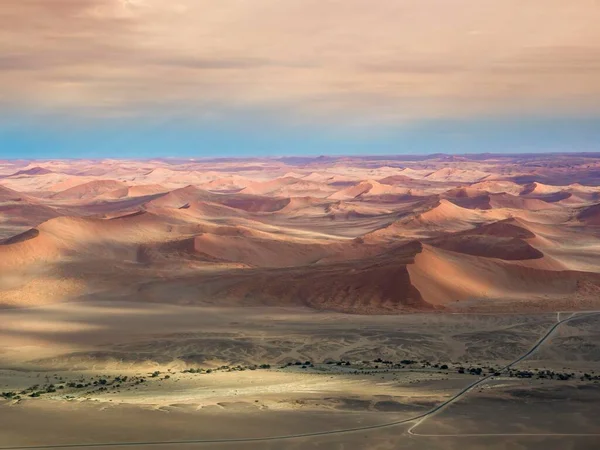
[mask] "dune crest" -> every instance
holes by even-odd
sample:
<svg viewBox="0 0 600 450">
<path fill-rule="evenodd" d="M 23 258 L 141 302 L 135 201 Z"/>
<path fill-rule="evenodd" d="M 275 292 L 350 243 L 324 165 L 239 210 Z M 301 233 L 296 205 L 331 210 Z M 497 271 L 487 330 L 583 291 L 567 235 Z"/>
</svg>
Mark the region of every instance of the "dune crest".
<svg viewBox="0 0 600 450">
<path fill-rule="evenodd" d="M 600 246 L 600 183 L 593 184 L 599 164 L 583 156 L 566 165 L 560 156 L 513 157 L 433 155 L 429 157 L 361 157 L 287 158 L 238 160 L 162 159 L 139 161 L 102 160 L 51 161 L 0 165 L 0 269 L 5 279 L 21 281 L 0 286 L 0 307 L 66 301 L 92 291 L 102 298 L 125 295 L 131 300 L 202 305 L 219 303 L 233 306 L 284 305 L 366 314 L 460 309 L 486 310 L 510 303 L 512 308 L 543 310 L 546 303 L 567 302 L 588 308 L 598 300 L 600 267 L 597 251 Z M 59 294 L 46 296 L 33 292 L 42 285 L 30 281 L 37 274 Z"/>
</svg>

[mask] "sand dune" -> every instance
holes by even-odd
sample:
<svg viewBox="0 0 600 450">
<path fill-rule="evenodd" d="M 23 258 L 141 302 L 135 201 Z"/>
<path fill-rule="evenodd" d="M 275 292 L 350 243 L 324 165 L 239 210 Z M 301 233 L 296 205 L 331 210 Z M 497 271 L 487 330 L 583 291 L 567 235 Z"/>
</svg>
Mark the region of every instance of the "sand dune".
<svg viewBox="0 0 600 450">
<path fill-rule="evenodd" d="M 439 224 L 443 222 L 456 222 L 475 221 L 482 217 L 477 213 L 468 209 L 460 207 L 447 200 L 441 199 L 437 205 L 425 212 L 419 215 L 419 220 L 433 224 Z"/>
<path fill-rule="evenodd" d="M 525 198 L 505 193 L 500 193 L 496 194 L 491 194 L 489 203 L 492 208 L 508 208 L 530 210 L 534 211 L 537 210 L 551 209 L 555 207 L 553 204 L 536 198 Z"/>
<path fill-rule="evenodd" d="M 127 184 L 114 180 L 97 180 L 78 185 L 52 195 L 52 198 L 61 200 L 70 199 L 92 199 L 104 194 L 118 190 L 127 188 Z"/>
<path fill-rule="evenodd" d="M 461 253 L 489 258 L 494 258 L 506 260 L 525 260 L 542 258 L 544 254 L 522 239 L 515 237 L 504 237 L 476 234 L 460 233 L 462 234 L 438 238 L 429 243 L 434 247 Z"/>
<path fill-rule="evenodd" d="M 29 196 L 4 186 L 0 185 L 0 202 L 31 202 L 32 198 Z"/>
<path fill-rule="evenodd" d="M 23 202 L 15 202 L 11 203 L 0 204 L 0 223 L 18 225 L 36 226 L 41 223 L 52 218 L 61 216 L 61 211 L 48 206 Z"/>
<path fill-rule="evenodd" d="M 278 178 L 271 180 L 259 182 L 255 182 L 251 184 L 241 191 L 241 193 L 253 195 L 262 195 L 271 193 L 277 191 L 279 191 L 282 187 L 296 184 L 300 182 L 300 180 L 296 178 L 289 176 L 285 176 L 287 177 Z"/>
<path fill-rule="evenodd" d="M 391 185 L 383 184 L 373 180 L 368 180 L 343 189 L 330 195 L 328 198 L 336 200 L 348 200 L 368 196 L 380 196 L 390 194 L 406 194 L 410 191 L 407 189 L 396 187 Z"/>
<path fill-rule="evenodd" d="M 458 206 L 470 209 L 490 209 L 493 207 L 490 203 L 490 195 L 485 191 L 467 187 L 462 187 L 449 190 L 443 193 L 441 197 L 446 199 Z"/>
<path fill-rule="evenodd" d="M 225 218 L 236 217 L 243 217 L 247 215 L 244 210 L 238 209 L 221 204 L 207 201 L 192 201 L 176 209 L 172 208 L 158 207 L 154 205 L 146 205 L 146 210 L 163 215 L 177 218 L 188 221 Z"/>
<path fill-rule="evenodd" d="M 577 215 L 577 219 L 584 224 L 589 225 L 595 226 L 600 225 L 600 204 L 596 204 L 585 208 L 580 211 Z"/>
<path fill-rule="evenodd" d="M 97 196 L 98 199 L 118 199 L 140 197 L 149 196 L 151 195 L 167 193 L 168 189 L 163 186 L 156 184 L 149 184 L 151 185 L 124 186 L 102 193 Z"/>
<path fill-rule="evenodd" d="M 15 176 L 2 179 L 3 184 L 8 187 L 22 192 L 43 194 L 49 192 L 57 192 L 73 186 L 75 184 L 81 184 L 93 180 L 93 178 L 87 178 L 81 179 L 68 174 L 51 172 L 46 174 L 38 175 L 34 176 L 24 175 Z"/>
<path fill-rule="evenodd" d="M 472 184 L 471 188 L 479 190 L 486 191 L 490 193 L 505 193 L 513 195 L 519 195 L 523 190 L 523 186 L 520 185 L 512 181 L 502 180 L 498 180 L 486 180 Z"/>
<path fill-rule="evenodd" d="M 416 180 L 405 175 L 392 175 L 381 179 L 377 181 L 382 184 L 406 186 L 414 186 L 420 184 Z"/>
<path fill-rule="evenodd" d="M 23 169 L 16 172 L 8 176 L 11 177 L 17 177 L 25 175 L 27 176 L 31 176 L 42 175 L 52 173 L 52 171 L 46 168 L 37 166 L 33 166 L 33 167 Z"/>
<path fill-rule="evenodd" d="M 139 177 L 139 176 L 135 179 L 142 180 L 144 184 L 159 184 L 175 186 L 184 186 L 190 184 L 198 184 L 209 180 L 210 178 L 195 170 L 187 171 L 182 171 L 174 170 L 162 167 L 153 169 Z"/>
<path fill-rule="evenodd" d="M 181 208 L 194 201 L 207 200 L 211 200 L 217 197 L 218 195 L 191 185 L 186 186 L 186 187 L 173 190 L 160 197 L 149 202 L 149 205 L 161 207 L 177 208 Z"/>
<path fill-rule="evenodd" d="M 531 268 L 514 263 L 504 262 L 488 258 L 461 254 L 424 245 L 423 251 L 416 255 L 414 264 L 407 266 L 411 281 L 421 294 L 424 300 L 435 305 L 442 305 L 451 302 L 468 300 L 481 301 L 494 299 L 530 301 L 533 297 L 556 296 L 574 294 L 577 289 L 577 276 L 572 273 Z"/>
<path fill-rule="evenodd" d="M 482 225 L 461 234 L 476 235 L 481 235 L 499 237 L 511 238 L 528 239 L 536 237 L 535 233 L 531 231 L 527 224 L 521 220 L 513 218 L 503 220 Z"/>
<path fill-rule="evenodd" d="M 326 200 L 321 199 L 309 196 L 302 197 L 291 197 L 288 204 L 275 212 L 279 215 L 290 218 L 299 217 L 307 218 L 308 217 L 323 216 L 330 203 Z"/>
<path fill-rule="evenodd" d="M 239 192 L 243 194 L 258 195 L 267 195 L 285 197 L 301 195 L 309 195 L 317 197 L 323 197 L 328 195 L 334 189 L 325 184 L 320 182 L 302 179 L 286 175 L 286 176 L 267 181 L 257 182 L 251 183 Z"/>
<path fill-rule="evenodd" d="M 49 219 L 60 216 L 62 213 L 61 209 L 42 204 L 41 205 L 40 200 L 5 187 L 0 185 L 0 242 L 31 227 L 34 227 L 43 222 Z"/>
<path fill-rule="evenodd" d="M 482 181 L 491 174 L 478 170 L 466 170 L 455 168 L 446 167 L 437 170 L 424 177 L 425 179 L 435 181 L 472 182 Z"/>
<path fill-rule="evenodd" d="M 106 298 L 127 295 L 133 300 L 187 304 L 290 305 L 357 313 L 397 313 L 405 311 L 464 308 L 486 310 L 505 301 L 518 308 L 543 309 L 545 302 L 574 302 L 584 307 L 595 301 L 600 245 L 598 204 L 600 187 L 591 183 L 597 166 L 585 157 L 579 165 L 554 164 L 556 156 L 545 156 L 547 164 L 529 166 L 516 159 L 446 158 L 440 156 L 410 160 L 360 157 L 253 160 L 52 161 L 1 165 L 0 206 L 0 303 L 11 307 L 65 301 L 84 294 Z M 577 172 L 585 175 L 586 185 L 572 182 Z M 55 293 L 44 296 L 42 286 L 48 286 Z"/>
<path fill-rule="evenodd" d="M 199 186 L 203 189 L 218 191 L 233 191 L 237 192 L 245 188 L 250 185 L 254 181 L 252 179 L 240 176 L 234 175 L 224 177 L 219 177 L 210 181 L 204 183 Z"/>
<path fill-rule="evenodd" d="M 130 214 L 110 220 L 69 217 L 59 217 L 48 220 L 31 230 L 5 241 L 5 245 L 0 246 L 0 265 L 5 268 L 31 263 L 56 261 L 62 258 L 79 258 L 84 257 L 125 259 L 130 255 L 132 244 L 158 240 L 167 238 L 173 229 L 172 225 L 149 213 L 142 213 L 136 214 Z"/>
<path fill-rule="evenodd" d="M 449 190 L 445 192 L 444 197 L 457 199 L 458 198 L 476 198 L 482 196 L 488 195 L 488 191 L 466 186 L 468 187 L 462 187 Z"/>
<path fill-rule="evenodd" d="M 368 259 L 363 262 L 350 263 L 333 263 L 326 266 L 313 266 L 306 268 L 296 268 L 261 270 L 253 270 L 248 273 L 235 273 L 223 280 L 204 279 L 204 288 L 207 295 L 220 297 L 226 299 L 247 299 L 255 304 L 304 305 L 315 308 L 355 313 L 396 312 L 432 308 L 427 303 L 423 302 L 420 295 L 411 284 L 406 267 L 406 263 L 412 261 L 415 250 L 414 245 L 395 250 L 392 254 Z"/>
<path fill-rule="evenodd" d="M 564 190 L 565 186 L 552 186 L 537 182 L 535 182 L 524 186 L 524 188 L 519 195 L 524 195 L 551 194 L 559 192 Z"/>
<path fill-rule="evenodd" d="M 264 267 L 304 266 L 314 263 L 331 254 L 331 250 L 317 243 L 309 244 L 303 244 L 277 239 L 264 239 L 248 236 L 219 235 L 207 233 L 194 237 L 194 251 L 223 261 L 241 263 L 251 266 Z"/>
<path fill-rule="evenodd" d="M 503 210 L 476 210 L 461 207 L 445 199 L 441 199 L 435 206 L 407 220 L 402 220 L 402 227 L 408 230 L 412 230 L 428 232 L 454 232 L 472 228 L 481 223 L 492 221 L 501 220 L 511 215 Z"/>
</svg>

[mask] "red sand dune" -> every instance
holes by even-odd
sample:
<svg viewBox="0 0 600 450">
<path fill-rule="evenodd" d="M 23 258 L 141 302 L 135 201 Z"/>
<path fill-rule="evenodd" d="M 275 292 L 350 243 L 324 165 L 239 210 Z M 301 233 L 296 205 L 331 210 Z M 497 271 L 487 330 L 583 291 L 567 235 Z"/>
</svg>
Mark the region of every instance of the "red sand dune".
<svg viewBox="0 0 600 450">
<path fill-rule="evenodd" d="M 373 180 L 368 180 L 343 189 L 330 195 L 328 198 L 335 200 L 347 200 L 365 196 L 379 196 L 387 194 L 406 194 L 409 190 L 389 185 L 383 184 Z"/>
<path fill-rule="evenodd" d="M 291 176 L 284 176 L 284 177 L 262 182 L 254 182 L 247 185 L 240 193 L 252 195 L 266 195 L 283 197 L 307 195 L 322 197 L 329 195 L 334 189 L 323 183 L 309 180 L 296 178 Z"/>
<path fill-rule="evenodd" d="M 120 189 L 127 188 L 126 184 L 118 181 L 110 180 L 97 180 L 75 186 L 57 193 L 52 196 L 52 198 L 62 200 L 69 199 L 67 200 L 78 199 L 92 199 L 104 194 Z"/>
<path fill-rule="evenodd" d="M 587 225 L 597 226 L 600 225 L 600 204 L 596 204 L 585 208 L 580 211 L 577 215 L 577 219 L 581 222 Z"/>
<path fill-rule="evenodd" d="M 209 201 L 213 199 L 218 195 L 191 185 L 181 188 L 173 190 L 160 197 L 149 202 L 149 205 L 161 207 L 180 208 L 194 201 L 205 200 Z"/>
<path fill-rule="evenodd" d="M 26 169 L 20 170 L 8 176 L 12 177 L 16 177 L 25 175 L 30 176 L 42 175 L 52 173 L 52 171 L 46 168 L 45 168 L 37 166 Z"/>
<path fill-rule="evenodd" d="M 564 186 L 552 186 L 537 182 L 534 182 L 524 186 L 523 190 L 521 191 L 520 195 L 526 195 L 551 194 L 562 191 Z"/>
<path fill-rule="evenodd" d="M 116 189 L 112 191 L 107 192 L 100 197 L 103 198 L 111 198 L 116 199 L 136 197 L 150 196 L 151 195 L 167 193 L 169 190 L 163 186 L 156 184 L 150 184 L 148 185 L 144 185 L 124 186 Z"/>
<path fill-rule="evenodd" d="M 496 258 L 506 260 L 525 260 L 542 258 L 544 254 L 523 240 L 518 238 L 510 238 L 485 235 L 478 235 L 460 234 L 460 235 L 437 238 L 429 243 L 434 247 L 475 256 L 479 256 L 489 258 Z"/>
<path fill-rule="evenodd" d="M 452 158 L 439 156 L 415 158 L 391 157 L 314 158 L 120 161 L 56 161 L 0 165 L 0 273 L 10 280 L 28 280 L 39 275 L 54 294 L 35 293 L 24 283 L 10 286 L 10 307 L 69 300 L 74 293 L 103 291 L 108 297 L 127 291 L 133 300 L 204 304 L 253 305 L 298 305 L 356 313 L 391 313 L 462 308 L 477 311 L 504 307 L 543 310 L 558 301 L 583 310 L 600 303 L 600 261 L 594 249 L 600 248 L 600 181 L 595 156 L 572 156 L 567 165 L 563 156 L 545 155 L 510 157 L 485 156 Z M 0 282 L 0 306 L 3 300 L 5 285 Z M 63 291 L 56 286 L 75 286 Z M 580 177 L 586 185 L 574 183 Z"/>
<path fill-rule="evenodd" d="M 501 193 L 497 194 L 490 194 L 490 206 L 493 208 L 508 208 L 530 210 L 536 210 L 551 209 L 555 207 L 553 204 L 536 198 L 526 198 L 512 195 L 505 193 Z"/>
<path fill-rule="evenodd" d="M 4 186 L 0 185 L 0 202 L 31 202 L 33 199 L 29 196 Z"/>
<path fill-rule="evenodd" d="M 464 170 L 464 169 L 445 167 L 447 168 L 442 168 L 435 171 L 426 176 L 425 179 L 433 181 L 449 181 L 472 182 L 480 181 L 488 177 L 490 174 L 479 170 Z"/>
<path fill-rule="evenodd" d="M 531 268 L 514 263 L 461 254 L 428 246 L 423 246 L 423 251 L 416 255 L 414 264 L 407 266 L 411 281 L 421 294 L 424 300 L 436 305 L 468 299 L 489 299 L 500 298 L 508 300 L 529 300 L 534 296 L 573 294 L 577 288 L 577 274 Z"/>
</svg>

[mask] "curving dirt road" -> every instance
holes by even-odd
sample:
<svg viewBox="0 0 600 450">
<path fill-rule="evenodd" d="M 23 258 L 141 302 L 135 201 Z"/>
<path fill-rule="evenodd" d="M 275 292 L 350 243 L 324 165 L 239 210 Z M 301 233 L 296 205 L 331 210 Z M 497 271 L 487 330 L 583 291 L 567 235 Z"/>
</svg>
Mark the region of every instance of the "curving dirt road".
<svg viewBox="0 0 600 450">
<path fill-rule="evenodd" d="M 474 381 L 450 398 L 426 412 L 410 418 L 374 425 L 343 429 L 267 437 L 245 438 L 203 439 L 163 441 L 123 442 L 91 443 L 51 445 L 17 446 L 0 447 L 0 450 L 20 450 L 86 448 L 119 447 L 149 446 L 156 445 L 209 444 L 242 443 L 263 442 L 335 435 L 366 431 L 390 427 L 415 422 L 408 430 L 408 433 L 417 436 L 429 436 L 433 437 L 446 436 L 474 436 L 482 437 L 489 436 L 600 436 L 600 434 L 555 434 L 551 433 L 537 434 L 476 434 L 454 435 L 423 435 L 415 433 L 414 430 L 427 419 L 433 416 L 460 399 L 473 389 L 495 376 L 491 374 Z M 499 372 L 503 372 L 527 358 L 537 350 L 554 332 L 559 326 L 567 322 L 592 316 L 599 315 L 600 311 L 589 311 L 584 313 L 575 313 L 564 319 L 560 320 L 560 312 L 557 313 L 557 322 L 525 353 L 499 370 Z"/>
</svg>

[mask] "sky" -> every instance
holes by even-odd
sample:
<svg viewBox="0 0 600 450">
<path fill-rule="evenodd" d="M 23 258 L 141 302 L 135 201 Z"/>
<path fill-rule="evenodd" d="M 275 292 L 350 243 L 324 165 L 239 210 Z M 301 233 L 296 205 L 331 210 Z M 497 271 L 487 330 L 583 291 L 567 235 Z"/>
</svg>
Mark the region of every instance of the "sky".
<svg viewBox="0 0 600 450">
<path fill-rule="evenodd" d="M 3 0 L 0 5 L 0 158 L 207 156 L 260 156 L 342 154 L 600 151 L 600 10 L 599 0 L 170 0 Z"/>
</svg>

